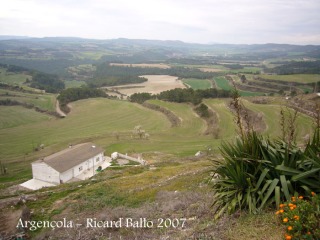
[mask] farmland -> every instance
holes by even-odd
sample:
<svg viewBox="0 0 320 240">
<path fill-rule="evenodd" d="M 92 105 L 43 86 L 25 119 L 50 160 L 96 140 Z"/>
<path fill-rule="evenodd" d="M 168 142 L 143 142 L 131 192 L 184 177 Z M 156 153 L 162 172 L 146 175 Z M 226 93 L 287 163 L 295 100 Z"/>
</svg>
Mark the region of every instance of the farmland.
<svg viewBox="0 0 320 240">
<path fill-rule="evenodd" d="M 135 93 L 144 92 L 148 92 L 154 94 L 160 93 L 160 92 L 176 88 L 185 88 L 185 87 L 181 81 L 177 77 L 165 75 L 148 75 L 144 76 L 140 76 L 148 79 L 149 80 L 143 83 L 133 84 L 119 85 L 114 87 L 110 87 L 110 89 L 114 89 L 125 95 L 129 96 Z"/>
<path fill-rule="evenodd" d="M 218 88 L 226 90 L 231 90 L 232 88 L 228 81 L 223 77 L 216 77 L 214 80 Z"/>
<path fill-rule="evenodd" d="M 191 79 L 183 79 L 183 82 L 195 90 L 200 89 L 207 89 L 212 87 L 212 85 L 210 81 L 210 80 Z"/>
<path fill-rule="evenodd" d="M 320 75 L 318 74 L 296 74 L 294 75 L 260 75 L 262 78 L 276 80 L 283 81 L 284 83 L 288 82 L 305 83 L 313 83 L 319 81 L 320 81 Z"/>
</svg>

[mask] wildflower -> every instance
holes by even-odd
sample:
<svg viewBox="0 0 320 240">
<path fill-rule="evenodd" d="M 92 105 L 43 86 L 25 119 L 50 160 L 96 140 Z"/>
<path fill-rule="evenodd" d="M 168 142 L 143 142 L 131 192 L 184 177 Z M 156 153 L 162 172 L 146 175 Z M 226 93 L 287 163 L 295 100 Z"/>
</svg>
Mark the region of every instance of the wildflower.
<svg viewBox="0 0 320 240">
<path fill-rule="evenodd" d="M 293 217 L 295 220 L 299 220 L 300 217 L 296 215 Z"/>
<path fill-rule="evenodd" d="M 280 212 L 278 211 L 274 214 L 278 215 Z"/>
<path fill-rule="evenodd" d="M 293 238 L 291 236 L 286 234 L 285 237 L 286 240 L 291 240 Z"/>
<path fill-rule="evenodd" d="M 282 213 L 285 211 L 282 209 L 280 209 L 279 212 Z"/>
<path fill-rule="evenodd" d="M 291 203 L 290 203 L 288 204 L 290 208 L 291 207 L 295 205 Z"/>
<path fill-rule="evenodd" d="M 284 218 L 283 221 L 284 223 L 288 222 L 289 219 L 288 218 Z"/>
<path fill-rule="evenodd" d="M 311 234 L 310 230 L 309 232 L 307 232 L 308 235 L 312 235 Z"/>
<path fill-rule="evenodd" d="M 297 198 L 293 197 L 291 199 L 294 203 L 296 199 Z"/>
<path fill-rule="evenodd" d="M 314 196 L 316 195 L 315 192 L 311 192 L 311 195 Z"/>
<path fill-rule="evenodd" d="M 303 199 L 303 196 L 299 196 L 299 199 Z"/>
<path fill-rule="evenodd" d="M 286 204 L 280 204 L 279 207 L 282 208 L 286 206 Z"/>
<path fill-rule="evenodd" d="M 290 210 L 294 210 L 296 207 L 296 205 L 294 205 L 290 207 Z"/>
<path fill-rule="evenodd" d="M 292 226 L 288 226 L 287 230 L 288 228 L 288 231 L 290 231 L 294 228 Z"/>
</svg>

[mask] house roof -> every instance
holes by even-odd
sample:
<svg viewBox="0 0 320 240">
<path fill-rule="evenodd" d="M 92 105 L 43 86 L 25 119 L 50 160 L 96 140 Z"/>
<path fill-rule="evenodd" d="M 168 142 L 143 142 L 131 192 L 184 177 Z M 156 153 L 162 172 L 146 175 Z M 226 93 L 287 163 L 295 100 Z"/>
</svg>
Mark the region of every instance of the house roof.
<svg viewBox="0 0 320 240">
<path fill-rule="evenodd" d="M 90 142 L 89 142 L 87 143 L 86 143 L 75 145 L 46 157 L 35 162 L 34 163 L 40 162 L 44 162 L 59 172 L 62 173 L 66 171 L 99 154 L 99 153 L 103 153 L 105 151 L 103 149 Z"/>
</svg>

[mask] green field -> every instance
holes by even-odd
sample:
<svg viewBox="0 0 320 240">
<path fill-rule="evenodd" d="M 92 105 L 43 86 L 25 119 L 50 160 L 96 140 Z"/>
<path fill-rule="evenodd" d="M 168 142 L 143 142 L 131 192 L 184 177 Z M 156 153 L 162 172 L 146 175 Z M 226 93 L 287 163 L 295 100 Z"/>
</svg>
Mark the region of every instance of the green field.
<svg viewBox="0 0 320 240">
<path fill-rule="evenodd" d="M 12 85 L 21 85 L 25 82 L 26 82 L 27 77 L 30 81 L 32 78 L 32 77 L 28 75 L 22 74 L 18 74 L 9 72 L 8 73 L 6 69 L 2 68 L 0 68 L 0 82 L 1 82 Z"/>
<path fill-rule="evenodd" d="M 193 89 L 195 90 L 200 89 L 207 89 L 212 87 L 210 80 L 204 79 L 206 80 L 194 79 L 183 79 L 183 82 L 189 86 Z"/>
<path fill-rule="evenodd" d="M 215 77 L 214 80 L 215 82 L 217 87 L 221 89 L 229 91 L 233 89 L 234 88 L 230 85 L 228 80 L 223 77 Z"/>
<path fill-rule="evenodd" d="M 320 74 L 293 74 L 291 75 L 257 75 L 260 76 L 262 78 L 274 80 L 277 80 L 287 82 L 307 83 L 311 83 L 320 81 Z"/>
<path fill-rule="evenodd" d="M 80 87 L 87 84 L 86 83 L 85 81 L 71 80 L 67 80 L 69 81 L 64 81 L 65 84 L 65 88 L 75 88 Z"/>
<path fill-rule="evenodd" d="M 51 94 L 35 94 L 16 91 L 12 91 L 3 89 L 0 89 L 0 99 L 2 100 L 9 99 L 17 101 L 22 103 L 33 104 L 34 106 L 44 110 L 55 111 L 55 95 Z"/>
<path fill-rule="evenodd" d="M 260 104 L 256 104 L 246 101 L 244 101 L 244 105 L 249 109 L 255 112 L 259 112 L 263 113 L 263 117 L 268 127 L 265 133 L 266 134 L 273 137 L 280 137 L 281 133 L 280 122 L 280 115 L 281 107 L 280 105 Z M 297 141 L 301 141 L 302 138 L 308 134 L 312 133 L 313 126 L 313 122 L 311 118 L 304 114 L 300 113 L 299 112 L 296 124 L 297 128 Z M 290 110 L 292 112 L 293 112 L 291 108 Z"/>
<path fill-rule="evenodd" d="M 233 86 L 231 86 L 228 80 L 223 77 L 215 77 L 214 80 L 216 84 L 217 87 L 224 90 L 230 91 L 234 89 Z M 240 90 L 239 92 L 241 96 L 260 96 L 264 94 L 260 92 L 256 92 L 242 91 Z"/>
<path fill-rule="evenodd" d="M 20 180 L 31 176 L 30 162 L 64 148 L 70 144 L 74 144 L 86 141 L 92 141 L 106 149 L 106 156 L 115 151 L 125 153 L 144 153 L 161 152 L 165 154 L 172 154 L 178 156 L 192 156 L 198 151 L 204 151 L 209 145 L 216 153 L 221 143 L 221 139 L 228 140 L 234 139 L 235 133 L 235 128 L 233 117 L 226 104 L 230 100 L 208 99 L 204 102 L 216 112 L 219 120 L 219 139 L 204 134 L 207 128 L 206 122 L 196 115 L 191 104 L 166 102 L 157 100 L 150 100 L 149 102 L 163 107 L 171 111 L 182 121 L 178 127 L 171 127 L 171 123 L 162 113 L 145 108 L 140 105 L 124 101 L 100 98 L 96 99 L 83 100 L 72 103 L 71 113 L 65 119 L 57 119 L 38 113 L 31 109 L 24 109 L 20 107 L 2 107 L 0 118 L 0 133 L 1 139 L 5 139 L 0 145 L 0 159 L 5 159 L 10 173 L 5 179 L 19 176 Z M 278 136 L 280 131 L 278 122 L 280 109 L 280 105 L 259 105 L 245 101 L 245 106 L 254 111 L 263 113 L 265 121 L 268 125 L 266 133 L 272 136 Z M 298 120 L 298 139 L 311 132 L 311 119 L 301 114 Z M 149 139 L 140 139 L 132 135 L 132 129 L 139 124 L 150 134 Z M 37 153 L 32 150 L 41 144 L 45 144 L 45 148 Z"/>
<path fill-rule="evenodd" d="M 225 139 L 233 139 L 236 133 L 236 127 L 234 121 L 234 117 L 231 112 L 227 106 L 229 100 L 211 99 L 207 99 L 203 102 L 207 105 L 217 114 L 219 122 L 219 126 L 221 135 Z"/>
<path fill-rule="evenodd" d="M 33 110 L 34 109 L 29 109 L 19 106 L 14 106 L 10 107 L 4 106 L 0 106 L 0 129 L 16 127 L 22 125 L 40 122 L 46 120 L 48 120 L 50 117 L 44 114 L 39 113 Z"/>
</svg>

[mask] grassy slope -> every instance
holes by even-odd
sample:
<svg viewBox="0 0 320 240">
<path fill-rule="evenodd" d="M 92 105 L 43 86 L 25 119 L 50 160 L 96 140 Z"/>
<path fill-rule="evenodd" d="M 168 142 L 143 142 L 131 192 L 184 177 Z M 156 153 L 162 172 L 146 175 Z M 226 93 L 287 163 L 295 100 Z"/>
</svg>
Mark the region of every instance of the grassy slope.
<svg viewBox="0 0 320 240">
<path fill-rule="evenodd" d="M 227 80 L 223 77 L 218 77 L 214 78 L 214 79 L 218 88 L 226 90 L 232 90 L 232 87 Z"/>
<path fill-rule="evenodd" d="M 64 81 L 66 89 L 67 88 L 73 88 L 80 87 L 87 84 L 86 83 L 85 81 L 72 80 L 68 80 L 70 81 Z"/>
<path fill-rule="evenodd" d="M 142 125 L 149 133 L 159 132 L 170 127 L 169 121 L 160 113 L 143 108 L 141 106 L 127 102 L 114 101 L 105 99 L 96 99 L 92 100 L 84 100 L 73 103 L 73 109 L 66 119 L 53 119 L 46 121 L 38 122 L 34 124 L 24 125 L 12 128 L 2 129 L 0 131 L 1 138 L 6 140 L 0 147 L 0 159 L 5 159 L 11 173 L 15 176 L 25 169 L 26 165 L 31 177 L 29 161 L 23 161 L 21 159 L 34 160 L 41 156 L 45 156 L 51 153 L 62 149 L 69 144 L 86 141 L 96 141 L 104 147 L 116 141 L 112 136 L 113 131 L 131 131 L 137 125 Z M 47 147 L 40 152 L 33 152 L 33 148 L 39 144 L 43 144 Z M 10 164 L 17 160 L 18 164 Z"/>
<path fill-rule="evenodd" d="M 279 105 L 260 104 L 256 104 L 246 101 L 244 101 L 245 106 L 251 110 L 255 111 L 256 112 L 262 112 L 264 116 L 264 120 L 265 120 L 268 126 L 266 133 L 267 134 L 273 137 L 279 137 L 281 133 L 280 124 L 279 125 L 280 120 L 280 116 L 281 106 Z M 297 125 L 297 138 L 298 142 L 301 141 L 301 138 L 308 134 L 312 133 L 312 130 L 313 122 L 311 118 L 301 113 L 300 112 L 296 123 Z M 293 112 L 291 109 L 289 110 Z"/>
<path fill-rule="evenodd" d="M 25 108 L 20 106 L 14 106 L 10 107 L 4 106 L 0 106 L 0 129 L 10 128 L 15 127 L 22 125 L 41 122 L 41 121 L 48 120 L 50 117 L 46 115 L 33 111 L 35 110 Z"/>
<path fill-rule="evenodd" d="M 215 99 L 207 99 L 206 98 L 205 103 L 206 104 L 216 112 L 219 120 L 219 125 L 221 133 L 224 139 L 232 139 L 236 133 L 236 128 L 234 122 L 234 118 L 227 106 L 227 100 Z"/>
<path fill-rule="evenodd" d="M 51 94 L 37 94 L 25 93 L 16 91 L 12 91 L 3 89 L 0 89 L 0 99 L 8 99 L 15 100 L 22 103 L 24 102 L 29 104 L 33 104 L 35 106 L 45 110 L 54 111 L 55 109 L 55 95 Z"/>
<path fill-rule="evenodd" d="M 0 68 L 0 82 L 3 82 L 12 85 L 22 85 L 26 80 L 28 77 L 31 80 L 32 77 L 28 75 L 24 74 L 7 73 L 6 69 Z"/>
</svg>

